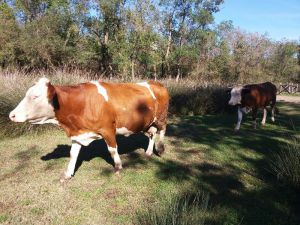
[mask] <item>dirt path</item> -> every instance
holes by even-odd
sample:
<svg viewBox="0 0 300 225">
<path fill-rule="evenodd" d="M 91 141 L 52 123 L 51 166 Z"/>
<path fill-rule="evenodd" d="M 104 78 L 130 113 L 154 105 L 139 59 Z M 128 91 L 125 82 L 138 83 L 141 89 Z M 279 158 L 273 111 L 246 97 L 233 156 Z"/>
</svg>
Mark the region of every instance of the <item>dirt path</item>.
<svg viewBox="0 0 300 225">
<path fill-rule="evenodd" d="M 281 95 L 277 95 L 277 101 L 284 102 L 300 103 L 300 96 L 295 96 Z"/>
</svg>

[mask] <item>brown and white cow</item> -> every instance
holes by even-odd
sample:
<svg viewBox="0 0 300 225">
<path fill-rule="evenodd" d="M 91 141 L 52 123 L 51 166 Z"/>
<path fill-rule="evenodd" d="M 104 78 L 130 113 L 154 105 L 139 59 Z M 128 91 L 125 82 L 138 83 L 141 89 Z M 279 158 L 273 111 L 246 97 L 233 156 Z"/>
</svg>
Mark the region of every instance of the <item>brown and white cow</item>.
<svg viewBox="0 0 300 225">
<path fill-rule="evenodd" d="M 139 132 L 143 132 L 149 135 L 149 143 L 146 153 L 149 157 L 153 154 L 154 141 L 157 133 L 159 133 L 160 138 L 157 149 L 159 154 L 164 151 L 163 139 L 166 131 L 166 123 L 169 100 L 169 96 L 167 90 L 158 82 L 151 81 L 133 84 L 134 83 L 109 83 L 98 81 L 93 81 L 71 86 L 62 86 L 52 85 L 47 78 L 41 78 L 37 83 L 28 90 L 25 97 L 9 115 L 10 119 L 15 122 L 23 122 L 28 121 L 34 124 L 54 123 L 62 127 L 72 142 L 70 154 L 70 161 L 61 181 L 71 178 L 74 173 L 75 166 L 81 147 L 89 145 L 93 140 L 103 138 L 114 161 L 116 174 L 122 169 L 122 164 L 117 149 L 116 134 L 127 135 Z"/>
<path fill-rule="evenodd" d="M 262 125 L 265 125 L 267 113 L 266 106 L 270 105 L 271 107 L 272 116 L 271 118 L 274 123 L 275 120 L 274 115 L 276 100 L 276 94 L 277 90 L 275 85 L 269 82 L 257 84 L 250 84 L 248 85 L 235 87 L 229 90 L 231 95 L 228 105 L 238 105 L 238 121 L 235 128 L 237 132 L 240 128 L 241 120 L 242 122 L 243 113 L 249 113 L 252 109 L 252 113 L 253 125 L 256 129 L 256 121 L 257 111 L 259 108 L 263 108 L 263 114 Z"/>
</svg>

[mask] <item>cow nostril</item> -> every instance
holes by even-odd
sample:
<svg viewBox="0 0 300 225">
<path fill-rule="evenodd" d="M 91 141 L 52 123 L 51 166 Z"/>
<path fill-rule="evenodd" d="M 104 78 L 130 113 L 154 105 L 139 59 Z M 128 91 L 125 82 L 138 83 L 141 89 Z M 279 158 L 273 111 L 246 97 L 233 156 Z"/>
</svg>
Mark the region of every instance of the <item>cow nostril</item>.
<svg viewBox="0 0 300 225">
<path fill-rule="evenodd" d="M 9 116 L 9 117 L 11 120 L 15 118 L 17 116 L 13 113 L 12 112 Z"/>
</svg>

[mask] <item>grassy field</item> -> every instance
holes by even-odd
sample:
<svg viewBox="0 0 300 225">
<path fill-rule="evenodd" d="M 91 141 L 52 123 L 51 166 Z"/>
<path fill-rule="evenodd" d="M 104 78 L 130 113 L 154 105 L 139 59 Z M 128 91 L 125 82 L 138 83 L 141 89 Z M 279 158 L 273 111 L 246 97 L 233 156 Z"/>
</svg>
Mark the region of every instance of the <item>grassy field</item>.
<svg viewBox="0 0 300 225">
<path fill-rule="evenodd" d="M 135 224 L 137 213 L 150 206 L 155 208 L 167 203 L 171 196 L 202 191 L 208 194 L 209 200 L 205 224 L 300 224 L 299 190 L 286 186 L 269 173 L 268 161 L 273 153 L 289 142 L 289 135 L 299 135 L 300 115 L 300 105 L 283 103 L 279 106 L 280 114 L 274 124 L 268 118 L 266 127 L 259 126 L 257 130 L 252 129 L 250 116 L 243 122 L 240 133 L 234 133 L 233 129 L 236 118 L 236 114 L 228 115 L 186 116 L 170 118 L 167 136 L 167 150 L 162 157 L 154 156 L 150 159 L 146 158 L 144 152 L 149 140 L 141 134 L 118 138 L 119 149 L 124 168 L 120 176 L 114 176 L 112 162 L 102 139 L 81 150 L 75 176 L 68 182 L 61 184 L 58 179 L 66 167 L 69 159 L 70 142 L 61 130 L 56 129 L 40 134 L 23 135 L 16 138 L 5 138 L 0 141 L 1 166 L 0 175 L 0 224 Z"/>
</svg>

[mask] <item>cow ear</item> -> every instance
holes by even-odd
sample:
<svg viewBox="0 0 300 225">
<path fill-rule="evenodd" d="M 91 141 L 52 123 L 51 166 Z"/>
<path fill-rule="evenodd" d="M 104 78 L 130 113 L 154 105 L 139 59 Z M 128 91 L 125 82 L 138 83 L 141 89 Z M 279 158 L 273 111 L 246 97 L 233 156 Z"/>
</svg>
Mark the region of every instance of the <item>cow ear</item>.
<svg viewBox="0 0 300 225">
<path fill-rule="evenodd" d="M 48 96 L 49 101 L 51 101 L 55 95 L 56 93 L 54 86 L 49 82 L 45 85 L 47 85 L 48 91 L 47 98 Z"/>
<path fill-rule="evenodd" d="M 47 83 L 48 90 L 48 94 L 47 96 L 49 101 L 53 106 L 55 109 L 59 109 L 59 105 L 56 91 L 54 86 L 49 82 L 50 83 Z"/>
<path fill-rule="evenodd" d="M 250 88 L 243 88 L 242 91 L 242 95 L 250 94 L 251 90 Z"/>
</svg>

